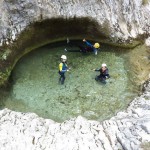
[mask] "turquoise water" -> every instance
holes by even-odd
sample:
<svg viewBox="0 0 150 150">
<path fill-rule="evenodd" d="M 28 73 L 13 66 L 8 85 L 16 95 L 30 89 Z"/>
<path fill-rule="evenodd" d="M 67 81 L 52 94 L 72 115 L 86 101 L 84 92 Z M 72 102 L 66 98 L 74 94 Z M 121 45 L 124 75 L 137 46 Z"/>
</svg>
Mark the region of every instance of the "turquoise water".
<svg viewBox="0 0 150 150">
<path fill-rule="evenodd" d="M 68 47 L 65 45 L 56 46 L 52 45 L 49 45 L 39 48 L 25 56 L 18 62 L 14 69 L 12 73 L 12 84 L 10 92 L 7 96 L 3 101 L 3 106 L 16 111 L 27 112 L 35 112 L 40 116 L 45 118 L 49 118 L 59 122 L 61 122 L 67 119 L 81 115 L 89 119 L 103 120 L 111 117 L 117 112 L 126 108 L 129 103 L 132 99 L 137 93 L 133 91 L 135 88 L 133 84 L 129 82 L 129 73 L 125 69 L 125 60 L 122 52 L 118 52 L 114 49 L 106 46 L 102 46 L 101 50 L 96 57 L 93 53 L 88 54 L 74 53 L 64 52 L 64 48 L 67 47 L 67 49 L 78 49 L 75 47 Z M 68 65 L 72 69 L 66 73 L 66 79 L 64 85 L 59 85 L 58 82 L 59 77 L 58 70 L 58 66 L 60 62 L 60 55 L 65 54 L 68 58 Z M 94 77 L 100 73 L 92 70 L 96 68 L 100 68 L 102 63 L 106 63 L 109 69 L 109 73 L 111 77 L 105 85 L 95 81 Z"/>
</svg>

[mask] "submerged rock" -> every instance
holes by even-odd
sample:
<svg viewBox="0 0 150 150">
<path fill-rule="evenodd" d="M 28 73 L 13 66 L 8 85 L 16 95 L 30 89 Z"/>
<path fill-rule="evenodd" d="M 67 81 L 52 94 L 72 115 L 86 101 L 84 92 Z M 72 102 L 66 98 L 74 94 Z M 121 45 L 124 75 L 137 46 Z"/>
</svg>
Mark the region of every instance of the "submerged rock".
<svg viewBox="0 0 150 150">
<path fill-rule="evenodd" d="M 129 149 L 139 150 L 142 143 L 146 142 L 150 142 L 150 128 L 149 130 L 150 122 L 150 99 L 144 99 L 145 95 L 150 95 L 150 81 L 144 85 L 145 90 L 143 94 L 133 100 L 127 110 L 123 112 L 119 112 L 118 114 L 109 120 L 101 122 L 89 120 L 86 119 L 81 116 L 67 120 L 62 123 L 57 123 L 49 119 L 44 119 L 39 117 L 33 113 L 24 113 L 16 112 L 6 109 L 0 111 L 0 141 L 1 149 L 10 149 L 14 150 L 19 149 L 25 150 L 36 149 L 41 149 L 64 150 L 78 150 L 76 149 L 84 150 L 88 149 L 97 150 L 116 150 L 120 149 L 131 150 Z"/>
</svg>

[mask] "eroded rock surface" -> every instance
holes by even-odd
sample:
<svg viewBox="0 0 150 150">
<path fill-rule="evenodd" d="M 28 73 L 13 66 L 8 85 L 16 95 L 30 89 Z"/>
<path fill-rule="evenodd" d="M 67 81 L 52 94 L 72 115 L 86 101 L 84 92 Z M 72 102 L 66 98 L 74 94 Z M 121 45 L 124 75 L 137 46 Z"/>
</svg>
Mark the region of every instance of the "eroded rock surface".
<svg viewBox="0 0 150 150">
<path fill-rule="evenodd" d="M 120 112 L 114 117 L 108 120 L 101 122 L 96 121 L 88 120 L 80 116 L 79 117 L 64 121 L 63 123 L 57 123 L 49 119 L 44 119 L 39 117 L 35 114 L 31 113 L 24 113 L 16 112 L 6 109 L 0 111 L 0 141 L 1 149 L 6 150 L 10 149 L 15 150 L 19 149 L 24 150 L 36 149 L 37 150 L 45 149 L 60 150 L 97 150 L 116 150 L 120 149 L 129 150 L 139 150 L 141 143 L 145 142 L 150 142 L 150 81 L 145 83 L 143 88 L 144 92 L 141 96 L 135 98 L 126 111 Z"/>
<path fill-rule="evenodd" d="M 86 17 L 91 18 L 97 21 L 99 25 L 105 28 L 105 32 L 107 31 L 112 39 L 114 37 L 117 39 L 129 39 L 130 37 L 135 38 L 136 36 L 144 33 L 149 34 L 150 32 L 149 28 L 150 20 L 149 13 L 150 15 L 150 5 L 149 1 L 141 0 L 130 0 L 114 1 L 110 0 L 106 1 L 100 1 L 94 0 L 90 1 L 84 0 L 81 1 L 77 0 L 60 0 L 62 1 L 52 0 L 47 1 L 39 0 L 22 0 L 18 1 L 6 0 L 2 0 L 0 3 L 0 11 L 1 9 L 0 18 L 0 43 L 7 43 L 11 42 L 16 39 L 16 36 L 22 31 L 30 24 L 33 22 L 40 21 L 47 19 L 62 17 L 63 18 L 69 18 L 78 17 L 76 18 Z"/>
</svg>

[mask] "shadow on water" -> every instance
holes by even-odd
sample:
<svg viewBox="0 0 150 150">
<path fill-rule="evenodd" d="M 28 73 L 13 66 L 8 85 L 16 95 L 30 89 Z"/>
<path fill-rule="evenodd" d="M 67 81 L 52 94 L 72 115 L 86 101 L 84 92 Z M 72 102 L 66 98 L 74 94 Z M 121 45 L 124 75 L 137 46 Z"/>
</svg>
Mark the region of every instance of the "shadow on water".
<svg viewBox="0 0 150 150">
<path fill-rule="evenodd" d="M 135 85 L 129 81 L 130 73 L 125 70 L 125 61 L 124 56 L 125 52 L 117 50 L 113 48 L 106 45 L 102 45 L 100 50 L 96 56 L 92 53 L 88 54 L 74 53 L 65 52 L 64 50 L 67 46 L 67 49 L 79 49 L 75 46 L 68 46 L 65 42 L 47 45 L 39 48 L 23 57 L 17 64 L 14 69 L 12 73 L 11 78 L 12 84 L 9 92 L 2 92 L 3 98 L 1 95 L 1 108 L 8 108 L 12 110 L 24 112 L 36 112 L 39 116 L 52 119 L 56 121 L 61 122 L 67 119 L 81 115 L 89 119 L 103 120 L 111 117 L 117 112 L 126 108 L 129 103 L 137 94 L 137 89 Z M 60 61 L 60 56 L 63 54 L 67 55 L 68 59 L 68 65 L 72 68 L 71 71 L 66 73 L 66 80 L 64 85 L 59 85 L 58 82 L 59 75 L 58 74 L 58 65 Z M 94 72 L 93 69 L 100 68 L 102 63 L 106 63 L 109 69 L 111 78 L 107 80 L 107 85 L 101 84 L 95 81 L 94 77 L 100 73 Z M 80 43 L 79 41 L 75 41 L 75 45 Z"/>
</svg>

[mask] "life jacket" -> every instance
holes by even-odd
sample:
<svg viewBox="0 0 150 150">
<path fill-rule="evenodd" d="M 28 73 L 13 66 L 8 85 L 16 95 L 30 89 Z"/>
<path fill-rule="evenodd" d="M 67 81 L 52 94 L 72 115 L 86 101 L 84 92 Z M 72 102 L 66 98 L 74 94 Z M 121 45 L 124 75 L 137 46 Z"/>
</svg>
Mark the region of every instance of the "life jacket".
<svg viewBox="0 0 150 150">
<path fill-rule="evenodd" d="M 108 69 L 107 67 L 105 71 L 102 71 L 102 67 L 100 70 L 100 74 L 108 76 L 109 75 L 108 73 Z"/>
<path fill-rule="evenodd" d="M 64 73 L 67 71 L 67 67 L 68 68 L 66 63 L 62 62 L 59 64 L 59 72 Z"/>
</svg>

